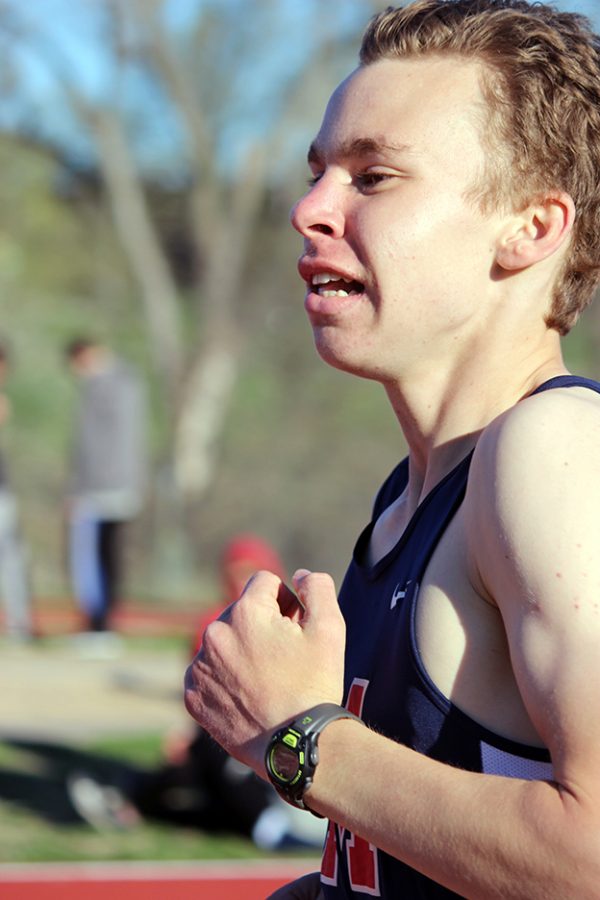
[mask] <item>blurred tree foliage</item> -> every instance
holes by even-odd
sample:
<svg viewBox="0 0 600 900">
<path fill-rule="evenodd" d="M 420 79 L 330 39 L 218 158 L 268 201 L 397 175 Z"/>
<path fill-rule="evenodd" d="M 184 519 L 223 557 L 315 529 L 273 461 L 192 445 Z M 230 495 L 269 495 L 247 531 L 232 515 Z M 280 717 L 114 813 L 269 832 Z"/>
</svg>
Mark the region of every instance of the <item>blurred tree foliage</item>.
<svg viewBox="0 0 600 900">
<path fill-rule="evenodd" d="M 355 5 L 363 13 L 344 25 L 337 7 L 306 3 L 303 34 L 294 29 L 293 3 L 261 1 L 200 4 L 184 30 L 165 26 L 165 3 L 98 0 L 87 3 L 89 54 L 104 52 L 104 84 L 91 89 L 84 70 L 90 59 L 56 40 L 43 21 L 9 0 L 0 4 L 0 84 L 12 104 L 1 146 L 0 280 L 3 288 L 3 329 L 14 345 L 15 365 L 10 387 L 15 412 L 4 436 L 32 550 L 37 590 L 42 594 L 63 592 L 61 502 L 67 457 L 73 388 L 61 362 L 62 345 L 75 332 L 95 333 L 138 364 L 147 376 L 153 400 L 154 492 L 138 532 L 132 557 L 134 592 L 163 599 L 198 584 L 197 561 L 210 574 L 215 553 L 231 532 L 253 528 L 274 539 L 289 563 L 326 567 L 339 575 L 378 480 L 397 454 L 398 439 L 376 386 L 350 384 L 317 362 L 302 308 L 302 289 L 294 270 L 299 243 L 287 224 L 289 206 L 302 191 L 303 156 L 333 85 L 355 64 L 356 32 L 372 10 L 368 2 Z M 50 84 L 55 110 L 40 107 L 24 57 L 31 54 Z M 250 110 L 243 84 L 258 83 Z M 157 121 L 173 131 L 156 139 Z M 268 56 L 285 39 L 286 52 Z M 181 540 L 183 524 L 190 543 Z"/>
<path fill-rule="evenodd" d="M 405 450 L 381 388 L 328 370 L 316 357 L 302 305 L 303 290 L 294 269 L 300 243 L 286 222 L 290 205 L 303 191 L 304 154 L 332 88 L 355 63 L 359 32 L 376 5 L 367 0 L 345 5 L 315 1 L 261 0 L 188 3 L 185 23 L 173 18 L 174 0 L 87 0 L 86 4 L 46 3 L 58 12 L 56 21 L 14 0 L 0 0 L 0 165 L 0 284 L 2 291 L 1 330 L 13 343 L 15 364 L 9 387 L 14 412 L 3 436 L 15 485 L 22 499 L 25 531 L 32 549 L 36 591 L 42 595 L 64 593 L 62 506 L 74 390 L 61 361 L 63 343 L 75 333 L 94 333 L 137 364 L 146 375 L 152 399 L 153 492 L 132 544 L 130 593 L 163 602 L 211 591 L 215 556 L 231 533 L 252 528 L 275 542 L 291 569 L 299 564 L 330 570 L 339 579 L 378 484 Z M 599 329 L 593 312 L 568 345 L 576 364 L 592 375 Z"/>
</svg>

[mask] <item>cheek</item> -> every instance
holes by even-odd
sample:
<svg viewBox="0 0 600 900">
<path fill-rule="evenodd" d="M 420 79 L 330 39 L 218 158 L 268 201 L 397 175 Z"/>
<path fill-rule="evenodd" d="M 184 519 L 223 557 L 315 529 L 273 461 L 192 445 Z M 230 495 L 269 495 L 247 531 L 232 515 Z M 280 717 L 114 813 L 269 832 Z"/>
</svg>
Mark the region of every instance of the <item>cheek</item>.
<svg viewBox="0 0 600 900">
<path fill-rule="evenodd" d="M 433 241 L 426 227 L 420 227 L 421 223 L 415 221 L 409 226 L 387 231 L 382 237 L 376 248 L 375 275 L 378 287 L 388 290 L 392 288 L 392 298 L 394 286 L 400 289 L 403 303 L 407 301 L 407 293 L 419 293 L 421 288 L 436 279 L 438 271 L 438 253 L 437 242 Z"/>
<path fill-rule="evenodd" d="M 434 198 L 422 197 L 418 202 L 410 202 L 411 198 L 404 195 L 395 200 L 394 207 L 374 209 L 365 226 L 365 232 L 378 237 L 371 241 L 373 252 L 383 264 L 395 266 L 427 259 L 430 266 L 432 257 L 438 251 L 448 227 L 448 218 L 435 202 Z"/>
</svg>

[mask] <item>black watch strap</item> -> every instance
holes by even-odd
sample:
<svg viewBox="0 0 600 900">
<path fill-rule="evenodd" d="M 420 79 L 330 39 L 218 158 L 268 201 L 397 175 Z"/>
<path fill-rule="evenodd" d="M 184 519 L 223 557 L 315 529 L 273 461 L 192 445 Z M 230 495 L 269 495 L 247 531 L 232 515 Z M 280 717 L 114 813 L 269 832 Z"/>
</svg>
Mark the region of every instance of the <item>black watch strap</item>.
<svg viewBox="0 0 600 900">
<path fill-rule="evenodd" d="M 288 803 L 302 809 L 312 810 L 304 803 L 303 795 L 312 782 L 319 759 L 318 750 L 318 740 L 321 733 L 327 725 L 340 718 L 361 719 L 343 707 L 332 703 L 323 703 L 309 709 L 288 725 L 275 732 L 270 741 L 265 756 L 265 765 L 269 778 L 279 793 Z M 279 758 L 283 752 L 287 760 L 285 767 L 280 764 Z"/>
</svg>

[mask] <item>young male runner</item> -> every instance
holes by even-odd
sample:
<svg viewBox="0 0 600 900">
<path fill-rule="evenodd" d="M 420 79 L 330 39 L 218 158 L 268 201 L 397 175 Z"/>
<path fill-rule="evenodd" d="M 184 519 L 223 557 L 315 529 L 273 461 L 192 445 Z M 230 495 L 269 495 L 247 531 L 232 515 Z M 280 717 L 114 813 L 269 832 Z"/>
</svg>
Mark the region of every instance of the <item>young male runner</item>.
<svg viewBox="0 0 600 900">
<path fill-rule="evenodd" d="M 329 576 L 300 570 L 293 581 L 304 608 L 283 616 L 289 593 L 269 572 L 257 575 L 237 603 L 205 635 L 204 648 L 187 672 L 186 702 L 193 715 L 232 753 L 272 779 L 288 799 L 332 820 L 320 875 L 277 894 L 281 897 L 498 898 L 598 900 L 600 884 L 600 385 L 567 374 L 559 342 L 592 297 L 600 266 L 600 42 L 583 18 L 519 0 L 419 0 L 374 18 L 363 40 L 360 66 L 334 93 L 309 155 L 314 184 L 293 211 L 293 224 L 305 239 L 298 269 L 308 288 L 305 303 L 319 353 L 330 365 L 382 383 L 409 445 L 409 457 L 387 479 L 376 500 L 372 521 L 359 538 L 338 602 Z M 345 718 L 340 703 L 362 719 Z"/>
</svg>

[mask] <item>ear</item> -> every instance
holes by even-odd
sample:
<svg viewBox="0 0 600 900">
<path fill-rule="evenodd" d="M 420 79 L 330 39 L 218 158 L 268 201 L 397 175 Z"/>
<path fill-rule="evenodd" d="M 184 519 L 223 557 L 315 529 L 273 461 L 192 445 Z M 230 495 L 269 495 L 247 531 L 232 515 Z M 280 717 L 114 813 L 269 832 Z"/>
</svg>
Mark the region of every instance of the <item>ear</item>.
<svg viewBox="0 0 600 900">
<path fill-rule="evenodd" d="M 540 202 L 532 204 L 520 213 L 512 217 L 500 240 L 496 255 L 496 260 L 499 266 L 508 271 L 514 271 L 526 268 L 553 255 L 564 243 L 570 235 L 575 217 L 575 205 L 570 195 L 564 192 L 557 192 L 547 196 Z"/>
</svg>

